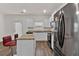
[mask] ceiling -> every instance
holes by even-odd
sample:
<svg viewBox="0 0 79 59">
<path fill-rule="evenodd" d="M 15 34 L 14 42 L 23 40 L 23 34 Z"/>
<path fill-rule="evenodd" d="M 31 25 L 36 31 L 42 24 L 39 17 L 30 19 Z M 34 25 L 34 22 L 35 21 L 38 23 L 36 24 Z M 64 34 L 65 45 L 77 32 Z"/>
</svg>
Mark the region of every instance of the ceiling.
<svg viewBox="0 0 79 59">
<path fill-rule="evenodd" d="M 61 7 L 59 6 L 61 6 L 65 3 L 0 3 L 0 13 L 3 14 L 23 14 L 23 13 L 21 13 L 24 8 L 26 10 L 26 14 L 25 12 L 24 14 L 28 15 L 50 15 L 54 12 L 59 8 Z M 46 12 L 45 14 L 43 12 L 43 11 L 45 8 Z"/>
</svg>

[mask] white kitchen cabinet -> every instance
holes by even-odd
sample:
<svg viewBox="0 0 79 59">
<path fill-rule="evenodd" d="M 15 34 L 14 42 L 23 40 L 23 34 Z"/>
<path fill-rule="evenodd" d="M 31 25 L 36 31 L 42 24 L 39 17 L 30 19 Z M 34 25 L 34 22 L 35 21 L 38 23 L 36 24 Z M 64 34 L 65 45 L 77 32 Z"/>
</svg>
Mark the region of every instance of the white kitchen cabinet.
<svg viewBox="0 0 79 59">
<path fill-rule="evenodd" d="M 51 48 L 54 49 L 54 33 L 52 33 L 51 40 Z"/>
<path fill-rule="evenodd" d="M 47 41 L 47 33 L 45 32 L 41 33 L 43 32 L 35 32 L 34 35 L 35 40 L 38 41 Z"/>
<path fill-rule="evenodd" d="M 35 54 L 35 50 L 36 46 L 35 42 L 36 44 L 35 40 L 17 40 L 17 55 L 20 56 L 34 56 Z"/>
</svg>

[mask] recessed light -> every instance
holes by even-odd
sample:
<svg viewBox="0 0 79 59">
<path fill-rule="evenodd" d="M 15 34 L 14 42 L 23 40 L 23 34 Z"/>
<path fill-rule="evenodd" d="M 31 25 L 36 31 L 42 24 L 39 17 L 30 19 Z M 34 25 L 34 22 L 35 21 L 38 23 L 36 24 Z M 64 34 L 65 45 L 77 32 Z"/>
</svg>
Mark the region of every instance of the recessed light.
<svg viewBox="0 0 79 59">
<path fill-rule="evenodd" d="M 76 5 L 79 3 L 74 3 Z"/>
<path fill-rule="evenodd" d="M 43 11 L 44 14 L 47 12 L 45 8 Z"/>
<path fill-rule="evenodd" d="M 79 11 L 76 11 L 77 16 L 79 13 Z"/>
<path fill-rule="evenodd" d="M 26 13 L 26 9 L 23 9 L 21 13 Z"/>
</svg>

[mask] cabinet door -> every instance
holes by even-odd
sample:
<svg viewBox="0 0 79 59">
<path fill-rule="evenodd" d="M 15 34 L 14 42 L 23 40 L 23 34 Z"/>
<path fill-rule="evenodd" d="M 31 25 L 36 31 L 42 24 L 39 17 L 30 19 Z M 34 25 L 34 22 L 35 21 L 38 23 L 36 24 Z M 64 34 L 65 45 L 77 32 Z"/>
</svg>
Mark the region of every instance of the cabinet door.
<svg viewBox="0 0 79 59">
<path fill-rule="evenodd" d="M 38 41 L 47 41 L 47 33 L 41 33 L 43 32 L 39 33 L 41 32 L 37 33 L 34 33 L 35 40 Z"/>
<path fill-rule="evenodd" d="M 33 46 L 35 46 L 34 42 L 35 44 L 34 40 L 17 40 L 17 55 L 24 56 L 34 56 L 35 54 L 35 47 Z"/>
<path fill-rule="evenodd" d="M 21 40 L 17 40 L 17 50 L 16 48 L 17 54 L 18 56 L 22 56 L 22 42 L 21 44 L 22 41 Z"/>
<path fill-rule="evenodd" d="M 54 48 L 54 32 L 51 37 L 52 38 L 51 41 L 51 46 L 53 50 Z"/>
</svg>

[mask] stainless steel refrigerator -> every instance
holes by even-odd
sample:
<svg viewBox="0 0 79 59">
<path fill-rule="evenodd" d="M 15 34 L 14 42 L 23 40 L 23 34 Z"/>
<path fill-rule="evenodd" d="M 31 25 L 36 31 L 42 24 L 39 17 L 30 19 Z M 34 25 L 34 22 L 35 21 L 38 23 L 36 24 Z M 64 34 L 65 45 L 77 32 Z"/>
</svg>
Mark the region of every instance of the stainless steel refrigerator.
<svg viewBox="0 0 79 59">
<path fill-rule="evenodd" d="M 56 30 L 57 30 L 57 31 L 54 36 L 54 55 L 57 56 L 74 56 L 72 55 L 76 56 L 74 55 L 79 55 L 79 15 L 75 13 L 77 13 L 77 10 L 75 10 L 79 7 L 75 5 L 77 4 L 71 3 L 69 3 L 61 9 L 54 15 L 54 19 L 58 20 L 57 24 L 58 26 Z"/>
</svg>

